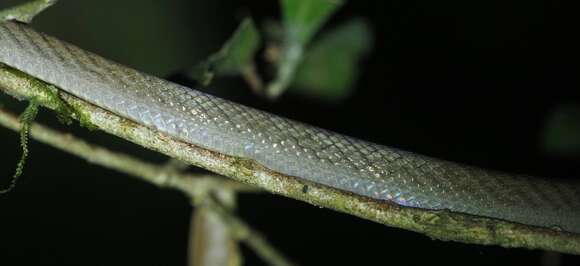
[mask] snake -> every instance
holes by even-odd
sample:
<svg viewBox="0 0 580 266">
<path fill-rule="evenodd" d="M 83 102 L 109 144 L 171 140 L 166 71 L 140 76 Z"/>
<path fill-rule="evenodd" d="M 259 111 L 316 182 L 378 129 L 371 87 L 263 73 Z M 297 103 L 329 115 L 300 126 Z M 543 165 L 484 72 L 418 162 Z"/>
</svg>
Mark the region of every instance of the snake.
<svg viewBox="0 0 580 266">
<path fill-rule="evenodd" d="M 182 141 L 222 154 L 251 160 L 274 172 L 319 184 L 375 200 L 389 202 L 398 206 L 431 210 L 441 210 L 487 218 L 496 219 L 537 227 L 561 230 L 580 235 L 580 183 L 576 180 L 539 177 L 494 171 L 422 155 L 361 140 L 255 109 L 158 78 L 122 65 L 35 30 L 25 24 L 9 21 L 0 23 L 0 62 L 52 85 L 63 91 L 111 112 Z"/>
</svg>

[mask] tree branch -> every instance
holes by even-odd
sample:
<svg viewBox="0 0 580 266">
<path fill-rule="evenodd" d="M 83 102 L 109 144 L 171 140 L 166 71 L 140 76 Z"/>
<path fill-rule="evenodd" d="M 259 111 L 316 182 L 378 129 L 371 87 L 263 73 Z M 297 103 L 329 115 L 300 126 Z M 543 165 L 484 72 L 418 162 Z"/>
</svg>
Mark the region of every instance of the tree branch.
<svg viewBox="0 0 580 266">
<path fill-rule="evenodd" d="M 237 239 L 244 242 L 250 247 L 264 260 L 275 266 L 287 266 L 294 265 L 270 245 L 266 239 L 258 232 L 249 227 L 244 221 L 233 215 L 222 205 L 210 197 L 209 197 L 200 205 L 211 211 L 220 217 L 223 222 L 228 225 L 231 234 Z"/>
<path fill-rule="evenodd" d="M 256 253 L 271 265 L 293 265 L 269 243 L 259 233 L 233 214 L 230 209 L 223 207 L 231 196 L 229 204 L 233 204 L 233 193 L 238 192 L 255 192 L 263 190 L 234 181 L 224 179 L 220 180 L 217 176 L 207 175 L 196 175 L 181 173 L 173 165 L 161 166 L 148 163 L 128 155 L 120 154 L 98 146 L 90 144 L 76 137 L 53 130 L 34 122 L 30 129 L 30 134 L 34 139 L 85 159 L 92 163 L 128 174 L 161 187 L 170 187 L 180 190 L 190 197 L 192 204 L 199 207 L 195 214 L 200 218 L 202 214 L 205 220 L 195 219 L 191 222 L 201 226 L 206 226 L 202 229 L 225 230 L 235 239 L 246 242 Z M 16 131 L 20 130 L 21 124 L 17 116 L 0 108 L 0 125 Z M 238 253 L 235 243 L 227 243 L 228 245 L 221 247 L 216 246 L 224 243 L 208 243 L 213 240 L 209 240 L 202 243 L 206 245 L 213 245 L 213 249 L 222 248 L 227 252 Z M 194 240 L 205 235 L 213 233 L 197 230 L 193 236 Z M 231 254 L 234 260 L 239 259 L 236 254 Z M 194 254 L 199 257 L 204 254 Z"/>
<path fill-rule="evenodd" d="M 164 154 L 236 180 L 257 186 L 273 193 L 279 194 L 320 206 L 325 207 L 391 226 L 425 234 L 433 238 L 486 245 L 499 245 L 505 247 L 521 247 L 531 249 L 542 249 L 574 254 L 580 254 L 580 235 L 544 228 L 530 226 L 499 220 L 443 211 L 437 211 L 403 207 L 386 202 L 372 199 L 272 171 L 250 160 L 225 155 L 177 140 L 167 135 L 114 114 L 61 91 L 52 86 L 4 65 L 0 70 L 0 86 L 6 92 L 20 99 L 32 99 L 49 108 L 62 110 L 56 95 L 72 109 L 73 116 L 84 124 L 90 124 L 104 131 Z"/>
<path fill-rule="evenodd" d="M 190 226 L 190 231 L 188 255 L 189 266 L 238 266 L 242 265 L 242 256 L 238 240 L 233 232 L 235 229 L 228 224 L 224 219 L 215 213 L 215 211 L 201 204 L 195 204 L 196 207 L 192 214 Z M 236 208 L 236 193 L 230 190 L 224 189 L 212 194 L 213 198 L 223 206 L 231 213 Z"/>
</svg>

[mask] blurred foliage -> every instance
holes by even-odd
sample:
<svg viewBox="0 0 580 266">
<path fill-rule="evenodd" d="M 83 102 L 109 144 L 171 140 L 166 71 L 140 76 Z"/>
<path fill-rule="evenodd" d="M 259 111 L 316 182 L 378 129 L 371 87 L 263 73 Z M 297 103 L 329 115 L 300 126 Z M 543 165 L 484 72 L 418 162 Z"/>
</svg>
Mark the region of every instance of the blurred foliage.
<svg viewBox="0 0 580 266">
<path fill-rule="evenodd" d="M 286 37 L 288 42 L 295 43 L 295 42 L 303 46 L 307 44 L 326 21 L 343 3 L 343 1 L 335 0 L 281 0 L 281 4 L 283 17 L 284 26 L 287 33 Z"/>
<path fill-rule="evenodd" d="M 263 43 L 260 34 L 251 18 L 245 18 L 234 33 L 223 45 L 221 49 L 189 70 L 188 74 L 206 87 L 215 76 L 242 76 L 257 93 L 275 99 L 291 87 L 290 91 L 328 102 L 336 102 L 346 98 L 350 94 L 359 72 L 358 61 L 370 49 L 373 37 L 367 24 L 363 20 L 353 19 L 327 32 L 323 31 L 319 39 L 314 38 L 327 20 L 343 5 L 343 1 L 333 0 L 280 0 L 281 20 L 276 43 L 278 57 L 270 63 L 269 69 L 276 69 L 276 73 L 269 85 L 262 89 L 262 77 L 256 72 L 254 58 L 261 47 L 267 47 L 273 43 Z M 126 16 L 128 10 L 137 1 L 128 1 L 114 4 L 116 9 L 105 8 L 110 0 L 98 1 L 74 2 L 50 12 L 54 16 L 66 15 L 68 23 L 82 28 L 86 35 L 66 36 L 67 28 L 63 29 L 64 33 L 56 35 L 88 49 L 142 70 L 158 75 L 165 75 L 192 61 L 193 54 L 202 54 L 204 49 L 199 49 L 200 45 L 210 47 L 212 42 L 204 44 L 193 44 L 183 38 L 190 27 L 186 25 L 178 26 L 176 21 L 158 21 L 150 12 L 142 13 L 138 16 Z M 8 0 L 1 5 L 15 6 L 0 13 L 0 18 L 14 18 L 24 21 L 28 21 L 41 10 L 55 3 L 55 0 L 15 1 Z M 53 25 L 54 20 L 43 15 L 34 23 L 42 30 L 50 33 L 54 28 L 62 29 L 61 24 Z M 149 4 L 138 2 L 143 9 L 159 13 L 176 11 L 165 10 L 162 4 Z M 97 20 L 85 24 L 76 24 L 80 16 L 90 11 Z M 101 42 L 103 33 L 112 41 Z M 145 40 L 162 39 L 162 42 L 150 42 Z M 121 15 L 123 19 L 111 19 Z M 124 46 L 132 49 L 118 49 Z"/>
<path fill-rule="evenodd" d="M 260 36 L 251 18 L 245 18 L 229 41 L 226 42 L 215 59 L 215 72 L 227 75 L 232 75 L 241 73 L 241 69 L 242 69 L 253 63 L 253 58 L 259 47 L 260 40 Z"/>
<path fill-rule="evenodd" d="M 327 101 L 337 101 L 342 100 L 349 96 L 359 73 L 359 69 L 357 65 L 358 59 L 370 51 L 373 41 L 373 37 L 368 25 L 364 20 L 356 18 L 349 21 L 337 27 L 331 31 L 325 32 L 319 39 L 314 42 L 304 56 L 304 59 L 297 69 L 294 82 L 291 86 L 290 90 Z"/>
<path fill-rule="evenodd" d="M 207 86 L 216 74 L 225 76 L 238 75 L 242 74 L 246 68 L 253 68 L 253 60 L 256 53 L 260 46 L 260 35 L 254 23 L 251 18 L 245 18 L 230 38 L 217 53 L 213 54 L 205 61 L 197 65 L 190 71 L 190 75 L 202 85 Z"/>
<path fill-rule="evenodd" d="M 246 18 L 219 51 L 192 68 L 187 74 L 206 87 L 215 76 L 226 76 L 241 75 L 257 94 L 276 99 L 292 85 L 292 91 L 327 102 L 337 102 L 349 96 L 359 72 L 357 65 L 359 59 L 371 49 L 373 37 L 368 24 L 361 19 L 353 19 L 327 32 L 323 32 L 320 38 L 310 45 L 311 41 L 326 21 L 343 3 L 342 1 L 324 0 L 281 0 L 282 23 L 271 22 L 266 24 L 265 34 L 270 37 L 266 45 L 266 57 L 272 68 L 276 69 L 276 73 L 272 81 L 264 88 L 261 77 L 256 73 L 254 59 L 262 44 L 260 34 L 250 18 Z"/>
<path fill-rule="evenodd" d="M 543 147 L 546 152 L 551 155 L 568 156 L 573 156 L 580 155 L 580 105 L 564 105 L 555 109 L 547 119 L 543 135 Z"/>
<path fill-rule="evenodd" d="M 281 5 L 283 17 L 284 34 L 283 43 L 281 46 L 280 58 L 277 64 L 277 72 L 275 78 L 266 88 L 266 96 L 272 99 L 278 98 L 288 87 L 292 82 L 297 68 L 303 59 L 303 56 L 307 46 L 312 38 L 321 27 L 326 20 L 342 5 L 342 1 L 322 0 L 281 0 Z"/>
</svg>

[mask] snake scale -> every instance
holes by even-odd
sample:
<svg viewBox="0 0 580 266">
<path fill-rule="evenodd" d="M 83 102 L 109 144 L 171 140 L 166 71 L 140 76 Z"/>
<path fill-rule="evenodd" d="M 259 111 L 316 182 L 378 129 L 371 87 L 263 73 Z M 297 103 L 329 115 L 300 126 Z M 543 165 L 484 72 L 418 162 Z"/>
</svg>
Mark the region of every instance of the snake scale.
<svg viewBox="0 0 580 266">
<path fill-rule="evenodd" d="M 223 154 L 251 159 L 274 171 L 375 199 L 389 201 L 402 206 L 435 210 L 445 209 L 454 212 L 499 219 L 540 227 L 556 228 L 580 234 L 580 186 L 578 182 L 507 174 L 463 165 L 407 152 L 360 140 L 284 118 L 222 99 L 136 71 L 34 30 L 25 25 L 14 22 L 5 22 L 0 25 L 0 62 L 54 85 L 67 92 L 112 112 L 186 142 Z"/>
</svg>

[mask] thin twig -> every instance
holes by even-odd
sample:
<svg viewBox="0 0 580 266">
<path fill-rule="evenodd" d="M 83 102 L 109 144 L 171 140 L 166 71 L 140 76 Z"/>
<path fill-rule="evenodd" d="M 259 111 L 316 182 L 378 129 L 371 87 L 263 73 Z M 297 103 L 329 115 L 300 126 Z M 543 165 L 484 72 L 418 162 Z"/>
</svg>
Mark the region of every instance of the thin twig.
<svg viewBox="0 0 580 266">
<path fill-rule="evenodd" d="M 250 247 L 265 261 L 271 265 L 280 266 L 289 266 L 294 264 L 287 259 L 280 253 L 258 232 L 254 230 L 243 221 L 231 213 L 230 211 L 210 197 L 207 197 L 205 201 L 200 205 L 204 206 L 216 214 L 228 225 L 233 236 L 239 240 L 244 242 Z"/>
<path fill-rule="evenodd" d="M 290 86 L 295 74 L 296 70 L 302 59 L 303 55 L 303 47 L 299 44 L 295 43 L 291 43 L 286 46 L 278 65 L 278 69 L 275 77 L 266 87 L 265 93 L 268 98 L 273 100 L 279 98 L 287 89 Z"/>
<path fill-rule="evenodd" d="M 251 89 L 256 95 L 262 96 L 263 94 L 264 86 L 263 82 L 261 78 L 257 72 L 254 64 L 249 64 L 241 70 L 241 75 L 242 77 Z"/>
<path fill-rule="evenodd" d="M 189 266 L 237 266 L 242 265 L 242 255 L 239 246 L 239 242 L 230 232 L 232 230 L 226 222 L 212 210 L 202 204 L 197 204 L 192 214 L 190 226 L 190 236 L 188 256 Z M 227 189 L 223 189 L 212 193 L 212 199 L 215 198 L 221 205 L 226 207 L 231 213 L 236 206 L 236 193 Z"/>
</svg>

